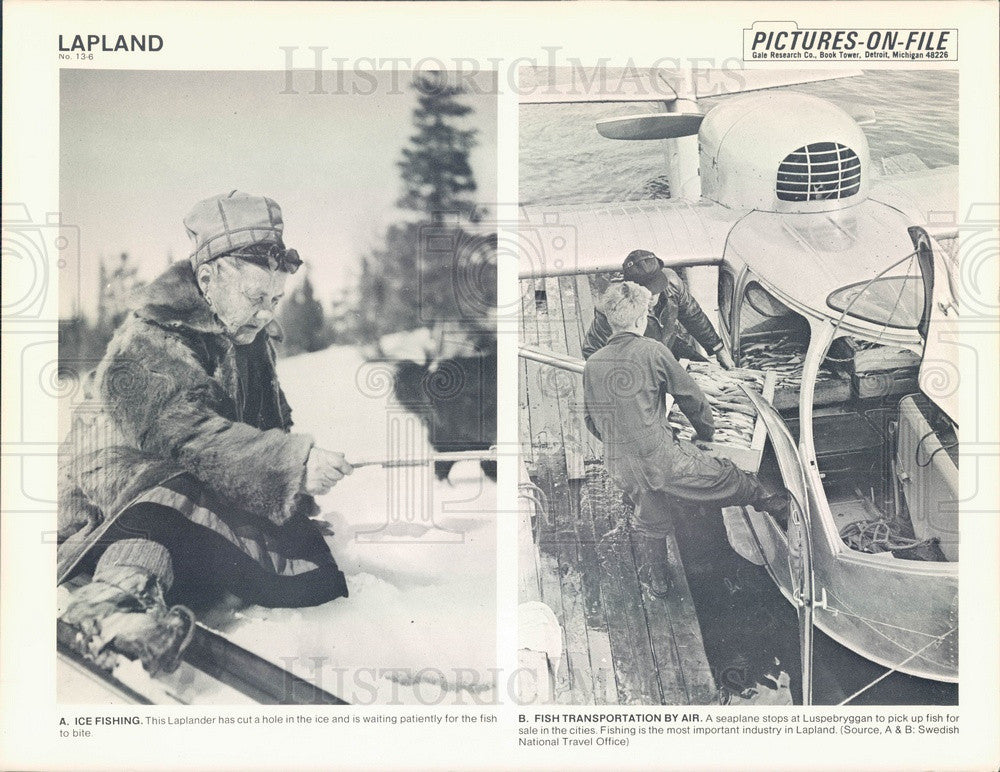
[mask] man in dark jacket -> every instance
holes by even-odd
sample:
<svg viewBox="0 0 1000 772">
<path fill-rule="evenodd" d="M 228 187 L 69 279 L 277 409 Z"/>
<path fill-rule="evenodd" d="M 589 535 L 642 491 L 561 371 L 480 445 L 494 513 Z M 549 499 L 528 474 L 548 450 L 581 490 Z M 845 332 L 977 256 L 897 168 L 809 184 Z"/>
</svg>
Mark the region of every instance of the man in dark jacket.
<svg viewBox="0 0 1000 772">
<path fill-rule="evenodd" d="M 636 505 L 634 523 L 653 594 L 661 596 L 668 593 L 666 541 L 669 511 L 676 507 L 677 500 L 722 506 L 750 504 L 761 510 L 779 514 L 787 508 L 787 494 L 769 495 L 756 476 L 738 469 L 731 461 L 710 456 L 701 446 L 675 438 L 666 418 L 665 395 L 669 392 L 696 430 L 699 441 L 711 442 L 714 431 L 712 411 L 699 387 L 664 345 L 643 335 L 650 292 L 633 282 L 613 283 L 601 301 L 613 334 L 604 346 L 587 360 L 583 373 L 585 420 L 590 431 L 603 441 L 605 466 L 609 474 Z"/>
<path fill-rule="evenodd" d="M 726 369 L 732 369 L 734 363 L 707 316 L 676 272 L 669 268 L 653 253 L 645 250 L 635 250 L 628 255 L 623 264 L 623 280 L 636 283 L 648 289 L 651 295 L 644 335 L 660 342 L 671 349 L 677 359 L 685 358 L 699 360 L 704 358 L 678 334 L 678 322 L 711 355 Z M 605 344 L 613 333 L 605 315 L 598 310 L 588 331 L 582 349 L 585 360 Z"/>
<path fill-rule="evenodd" d="M 345 580 L 311 516 L 319 512 L 312 495 L 323 494 L 352 469 L 342 454 L 316 447 L 310 435 L 292 431 L 291 412 L 277 378 L 273 343 L 275 310 L 287 278 L 301 264 L 295 252 L 284 247 L 282 213 L 274 200 L 233 191 L 198 203 L 184 221 L 195 248 L 188 261 L 176 263 L 146 288 L 135 310 L 116 331 L 94 376 L 93 395 L 77 414 L 60 457 L 58 583 L 89 572 L 94 580 L 75 590 L 60 619 L 76 629 L 81 650 L 106 663 L 115 651 L 139 658 L 150 672 L 174 669 L 191 633 L 194 615 L 183 605 L 167 606 L 167 600 L 231 592 L 246 601 L 271 606 L 307 606 L 347 595 Z"/>
</svg>

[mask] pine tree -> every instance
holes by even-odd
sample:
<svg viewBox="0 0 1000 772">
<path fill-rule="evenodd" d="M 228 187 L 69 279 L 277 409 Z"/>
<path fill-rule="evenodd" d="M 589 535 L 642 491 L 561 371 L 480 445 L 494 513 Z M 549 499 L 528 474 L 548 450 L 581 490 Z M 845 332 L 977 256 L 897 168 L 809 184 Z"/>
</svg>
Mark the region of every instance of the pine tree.
<svg viewBox="0 0 1000 772">
<path fill-rule="evenodd" d="M 479 222 L 484 213 L 471 195 L 477 188 L 469 156 L 476 143 L 477 130 L 463 127 L 464 120 L 474 111 L 458 100 L 465 90 L 449 83 L 444 75 L 433 73 L 417 75 L 412 84 L 417 94 L 417 105 L 411 114 L 415 130 L 398 163 L 403 189 L 396 205 L 419 215 L 388 226 L 380 245 L 364 259 L 358 289 L 359 305 L 358 332 L 370 339 L 389 333 L 429 326 L 440 320 L 454 319 L 464 313 L 456 299 L 456 288 L 463 280 L 457 273 L 459 261 L 458 245 L 466 240 L 461 223 Z M 442 250 L 435 243 L 451 244 Z"/>
<path fill-rule="evenodd" d="M 448 84 L 445 76 L 439 72 L 417 75 L 412 87 L 419 92 L 418 105 L 413 112 L 413 123 L 417 132 L 410 137 L 411 146 L 402 150 L 402 160 L 398 162 L 403 183 L 403 193 L 396 203 L 399 207 L 421 213 L 431 223 L 440 224 L 449 213 L 456 213 L 475 222 L 482 216 L 477 206 L 467 195 L 475 192 L 477 188 L 468 155 L 476 145 L 476 130 L 458 126 L 456 122 L 472 113 L 472 108 L 455 100 L 465 91 L 462 87 Z"/>
</svg>

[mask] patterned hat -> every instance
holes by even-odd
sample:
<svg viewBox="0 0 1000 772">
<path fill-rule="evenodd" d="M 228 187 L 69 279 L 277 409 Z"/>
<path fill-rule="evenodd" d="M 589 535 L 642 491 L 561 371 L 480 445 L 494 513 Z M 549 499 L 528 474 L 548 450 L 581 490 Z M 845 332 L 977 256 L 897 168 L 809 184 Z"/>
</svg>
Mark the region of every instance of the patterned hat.
<svg viewBox="0 0 1000 772">
<path fill-rule="evenodd" d="M 185 227 L 194 244 L 194 251 L 189 258 L 193 269 L 233 251 L 257 245 L 269 245 L 285 250 L 282 238 L 283 222 L 280 207 L 271 199 L 261 196 L 254 196 L 234 190 L 228 194 L 215 196 L 197 203 L 184 220 Z"/>
</svg>

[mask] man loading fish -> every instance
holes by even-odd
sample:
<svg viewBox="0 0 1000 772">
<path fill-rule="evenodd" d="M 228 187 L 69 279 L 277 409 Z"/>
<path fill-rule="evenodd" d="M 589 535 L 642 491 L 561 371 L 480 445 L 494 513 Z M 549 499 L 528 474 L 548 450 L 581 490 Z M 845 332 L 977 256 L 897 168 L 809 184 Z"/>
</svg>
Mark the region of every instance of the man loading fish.
<svg viewBox="0 0 1000 772">
<path fill-rule="evenodd" d="M 706 396 L 665 345 L 644 335 L 651 292 L 635 282 L 613 283 L 602 298 L 603 314 L 611 330 L 607 342 L 587 360 L 583 374 L 586 425 L 604 444 L 605 469 L 635 504 L 634 526 L 640 538 L 640 564 L 647 566 L 650 592 L 659 597 L 669 593 L 666 541 L 670 512 L 681 502 L 723 506 L 750 505 L 779 517 L 787 516 L 789 498 L 786 491 L 771 495 L 754 475 L 738 469 L 731 461 L 714 457 L 696 443 L 713 441 L 715 429 L 712 411 Z M 668 392 L 696 430 L 695 443 L 676 438 L 664 412 L 664 398 Z"/>
<path fill-rule="evenodd" d="M 705 313 L 677 273 L 665 265 L 654 253 L 644 250 L 633 250 L 623 262 L 623 277 L 625 282 L 633 282 L 646 288 L 651 293 L 645 325 L 640 334 L 659 341 L 669 348 L 677 359 L 703 360 L 702 356 L 678 333 L 678 322 L 710 354 L 726 369 L 731 369 L 735 364 Z M 597 310 L 582 347 L 583 358 L 587 359 L 608 342 L 613 333 L 605 314 Z"/>
</svg>

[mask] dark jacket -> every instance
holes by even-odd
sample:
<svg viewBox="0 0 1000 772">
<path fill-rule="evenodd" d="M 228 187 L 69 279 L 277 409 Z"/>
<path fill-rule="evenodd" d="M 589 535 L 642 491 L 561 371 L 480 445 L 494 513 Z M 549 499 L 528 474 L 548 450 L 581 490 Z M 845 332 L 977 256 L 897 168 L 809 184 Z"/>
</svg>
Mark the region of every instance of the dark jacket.
<svg viewBox="0 0 1000 772">
<path fill-rule="evenodd" d="M 661 342 L 669 348 L 676 341 L 678 321 L 709 353 L 713 353 L 722 343 L 712 324 L 677 273 L 671 269 L 663 267 L 669 283 L 661 294 L 653 312 L 649 316 L 645 336 Z M 587 333 L 582 349 L 583 357 L 587 359 L 607 342 L 612 332 L 606 317 L 601 311 L 595 311 L 595 317 Z"/>
<path fill-rule="evenodd" d="M 75 413 L 70 434 L 60 451 L 58 576 L 60 581 L 130 502 L 145 491 L 177 475 L 188 473 L 243 510 L 280 524 L 297 512 L 314 513 L 313 499 L 299 492 L 312 439 L 308 434 L 290 433 L 292 415 L 276 377 L 274 351 L 267 329 L 247 346 L 234 347 L 200 292 L 188 262 L 176 263 L 146 288 L 139 307 L 116 332 L 94 374 L 91 397 Z"/>
<path fill-rule="evenodd" d="M 644 459 L 674 443 L 673 433 L 668 424 L 665 411 L 665 395 L 669 392 L 703 440 L 711 441 L 714 431 L 714 423 L 710 406 L 701 390 L 664 345 L 633 333 L 619 333 L 614 336 L 586 362 L 583 375 L 585 422 L 591 432 L 604 442 L 605 463 L 612 467 L 616 460 L 628 456 Z"/>
</svg>

